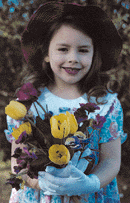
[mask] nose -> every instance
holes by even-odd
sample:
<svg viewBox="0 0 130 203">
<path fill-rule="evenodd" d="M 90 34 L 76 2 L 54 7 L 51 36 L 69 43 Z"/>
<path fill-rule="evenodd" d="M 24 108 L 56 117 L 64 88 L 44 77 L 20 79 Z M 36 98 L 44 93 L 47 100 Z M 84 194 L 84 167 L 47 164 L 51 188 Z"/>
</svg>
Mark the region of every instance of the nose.
<svg viewBox="0 0 130 203">
<path fill-rule="evenodd" d="M 73 50 L 69 52 L 68 55 L 68 62 L 71 63 L 78 63 L 79 61 L 78 55 L 76 51 Z"/>
</svg>

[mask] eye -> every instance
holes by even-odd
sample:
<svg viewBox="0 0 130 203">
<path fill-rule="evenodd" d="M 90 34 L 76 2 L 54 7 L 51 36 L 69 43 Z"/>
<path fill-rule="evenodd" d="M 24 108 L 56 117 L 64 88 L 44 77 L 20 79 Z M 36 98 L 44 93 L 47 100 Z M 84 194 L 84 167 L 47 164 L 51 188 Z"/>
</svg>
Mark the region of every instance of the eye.
<svg viewBox="0 0 130 203">
<path fill-rule="evenodd" d="M 65 52 L 69 50 L 66 48 L 58 48 L 58 51 Z"/>
<path fill-rule="evenodd" d="M 90 51 L 87 49 L 79 49 L 79 52 L 84 53 L 88 53 Z"/>
</svg>

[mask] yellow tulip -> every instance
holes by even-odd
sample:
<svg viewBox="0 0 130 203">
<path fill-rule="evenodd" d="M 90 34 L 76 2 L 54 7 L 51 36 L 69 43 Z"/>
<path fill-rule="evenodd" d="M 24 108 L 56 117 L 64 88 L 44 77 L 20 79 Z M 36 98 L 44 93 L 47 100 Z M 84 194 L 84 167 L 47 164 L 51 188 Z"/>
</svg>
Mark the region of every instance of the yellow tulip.
<svg viewBox="0 0 130 203">
<path fill-rule="evenodd" d="M 66 137 L 67 137 L 70 132 L 70 125 L 69 118 L 64 114 L 58 114 L 60 115 L 52 116 L 50 120 L 51 127 L 51 131 L 52 135 L 56 138 L 62 139 Z"/>
<path fill-rule="evenodd" d="M 27 112 L 27 110 L 25 106 L 21 103 L 16 101 L 11 101 L 5 108 L 5 114 L 6 114 L 12 118 L 16 120 L 20 120 L 20 119 L 24 118 Z"/>
<path fill-rule="evenodd" d="M 14 127 L 13 129 L 12 136 L 17 140 L 21 134 L 22 134 L 25 130 L 27 134 L 30 135 L 32 131 L 31 124 L 28 122 L 26 122 L 22 124 L 18 127 L 20 128 L 15 129 Z"/>
<path fill-rule="evenodd" d="M 51 127 L 51 131 L 52 135 L 56 138 L 62 139 L 68 136 L 68 134 L 73 134 L 77 131 L 78 127 L 78 125 L 74 115 L 69 113 L 70 112 L 66 112 L 66 115 L 61 113 L 61 114 L 54 116 L 51 117 L 50 121 Z"/>
<path fill-rule="evenodd" d="M 49 159 L 54 163 L 59 165 L 63 165 L 68 163 L 70 159 L 70 154 L 69 150 L 63 145 L 56 144 L 52 145 L 49 149 Z"/>
<path fill-rule="evenodd" d="M 78 124 L 76 119 L 74 115 L 69 113 L 67 110 L 66 114 L 69 119 L 70 125 L 70 134 L 74 134 L 78 129 Z"/>
</svg>

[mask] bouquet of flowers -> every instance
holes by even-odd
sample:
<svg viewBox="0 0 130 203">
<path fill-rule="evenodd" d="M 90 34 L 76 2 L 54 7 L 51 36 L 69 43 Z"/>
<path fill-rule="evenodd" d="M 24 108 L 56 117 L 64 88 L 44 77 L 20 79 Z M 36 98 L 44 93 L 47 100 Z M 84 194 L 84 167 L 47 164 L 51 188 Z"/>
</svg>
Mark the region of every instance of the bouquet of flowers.
<svg viewBox="0 0 130 203">
<path fill-rule="evenodd" d="M 7 184 L 10 184 L 18 190 L 24 186 L 24 182 L 22 179 L 22 175 L 26 173 L 30 178 L 38 178 L 38 171 L 44 171 L 47 165 L 51 165 L 60 168 L 65 167 L 71 159 L 74 153 L 78 150 L 82 151 L 81 152 L 80 159 L 83 152 L 87 147 L 90 142 L 91 136 L 94 130 L 100 130 L 106 120 L 104 116 L 97 115 L 96 119 L 92 119 L 88 118 L 89 113 L 93 112 L 98 109 L 100 109 L 96 104 L 92 103 L 80 104 L 80 108 L 77 109 L 74 113 L 74 115 L 66 111 L 66 114 L 53 115 L 52 112 L 48 111 L 48 108 L 44 109 L 38 101 L 38 94 L 36 90 L 31 83 L 26 83 L 21 87 L 17 93 L 17 98 L 19 99 L 10 102 L 5 109 L 5 113 L 12 118 L 16 120 L 21 120 L 22 124 L 17 128 L 13 128 L 11 134 L 15 139 L 15 143 L 18 144 L 23 143 L 26 147 L 21 148 L 19 147 L 16 148 L 12 157 L 16 158 L 17 162 L 17 166 L 14 166 L 15 174 L 11 173 L 10 177 L 7 181 Z M 44 119 L 40 119 L 39 113 L 36 106 L 36 102 L 44 113 Z M 94 156 L 91 154 L 83 158 L 87 159 L 91 164 L 91 168 L 92 168 Z M 38 116 L 34 117 L 33 113 L 29 110 L 33 102 Z"/>
</svg>

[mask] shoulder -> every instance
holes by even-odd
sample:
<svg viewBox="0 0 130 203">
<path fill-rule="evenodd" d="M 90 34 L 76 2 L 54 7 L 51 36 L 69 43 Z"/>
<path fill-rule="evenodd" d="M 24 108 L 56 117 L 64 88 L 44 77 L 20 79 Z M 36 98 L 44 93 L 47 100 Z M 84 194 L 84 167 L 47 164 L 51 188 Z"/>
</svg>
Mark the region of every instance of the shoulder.
<svg viewBox="0 0 130 203">
<path fill-rule="evenodd" d="M 49 91 L 47 87 L 42 87 L 40 88 L 39 89 L 39 90 L 41 93 L 39 97 L 38 98 L 38 102 L 42 103 L 40 104 L 47 102 L 52 101 L 50 100 L 55 100 L 55 95 L 54 95 Z"/>
<path fill-rule="evenodd" d="M 107 93 L 107 94 L 106 96 L 101 98 L 100 101 L 102 102 L 103 100 L 104 104 L 102 104 L 98 105 L 100 109 L 95 111 L 95 114 L 100 114 L 100 116 L 106 116 L 113 111 L 118 109 L 118 110 L 122 111 L 122 108 L 120 102 L 118 98 L 118 94 L 117 93 L 111 94 L 112 93 Z M 96 104 L 96 101 L 95 102 Z"/>
<path fill-rule="evenodd" d="M 42 100 L 42 99 L 47 97 L 50 96 L 50 92 L 47 87 L 40 87 L 39 90 L 41 94 L 40 95 L 38 98 L 38 100 Z"/>
<path fill-rule="evenodd" d="M 126 140 L 127 136 L 127 135 L 123 130 L 123 112 L 122 107 L 117 94 L 108 94 L 107 97 L 108 101 L 107 103 L 103 105 L 102 109 L 100 109 L 100 115 L 103 115 L 106 119 L 106 120 L 101 130 L 101 135 L 100 133 L 101 138 L 100 143 L 106 142 L 117 139 L 119 137 L 121 137 L 121 143 L 122 143 Z"/>
<path fill-rule="evenodd" d="M 114 94 L 108 93 L 105 98 L 106 99 L 106 103 L 104 105 L 100 105 L 100 114 L 104 116 L 105 116 L 111 112 L 115 110 L 117 110 L 117 109 L 122 111 L 122 108 L 120 102 L 118 98 L 118 94 L 116 93 Z"/>
</svg>

